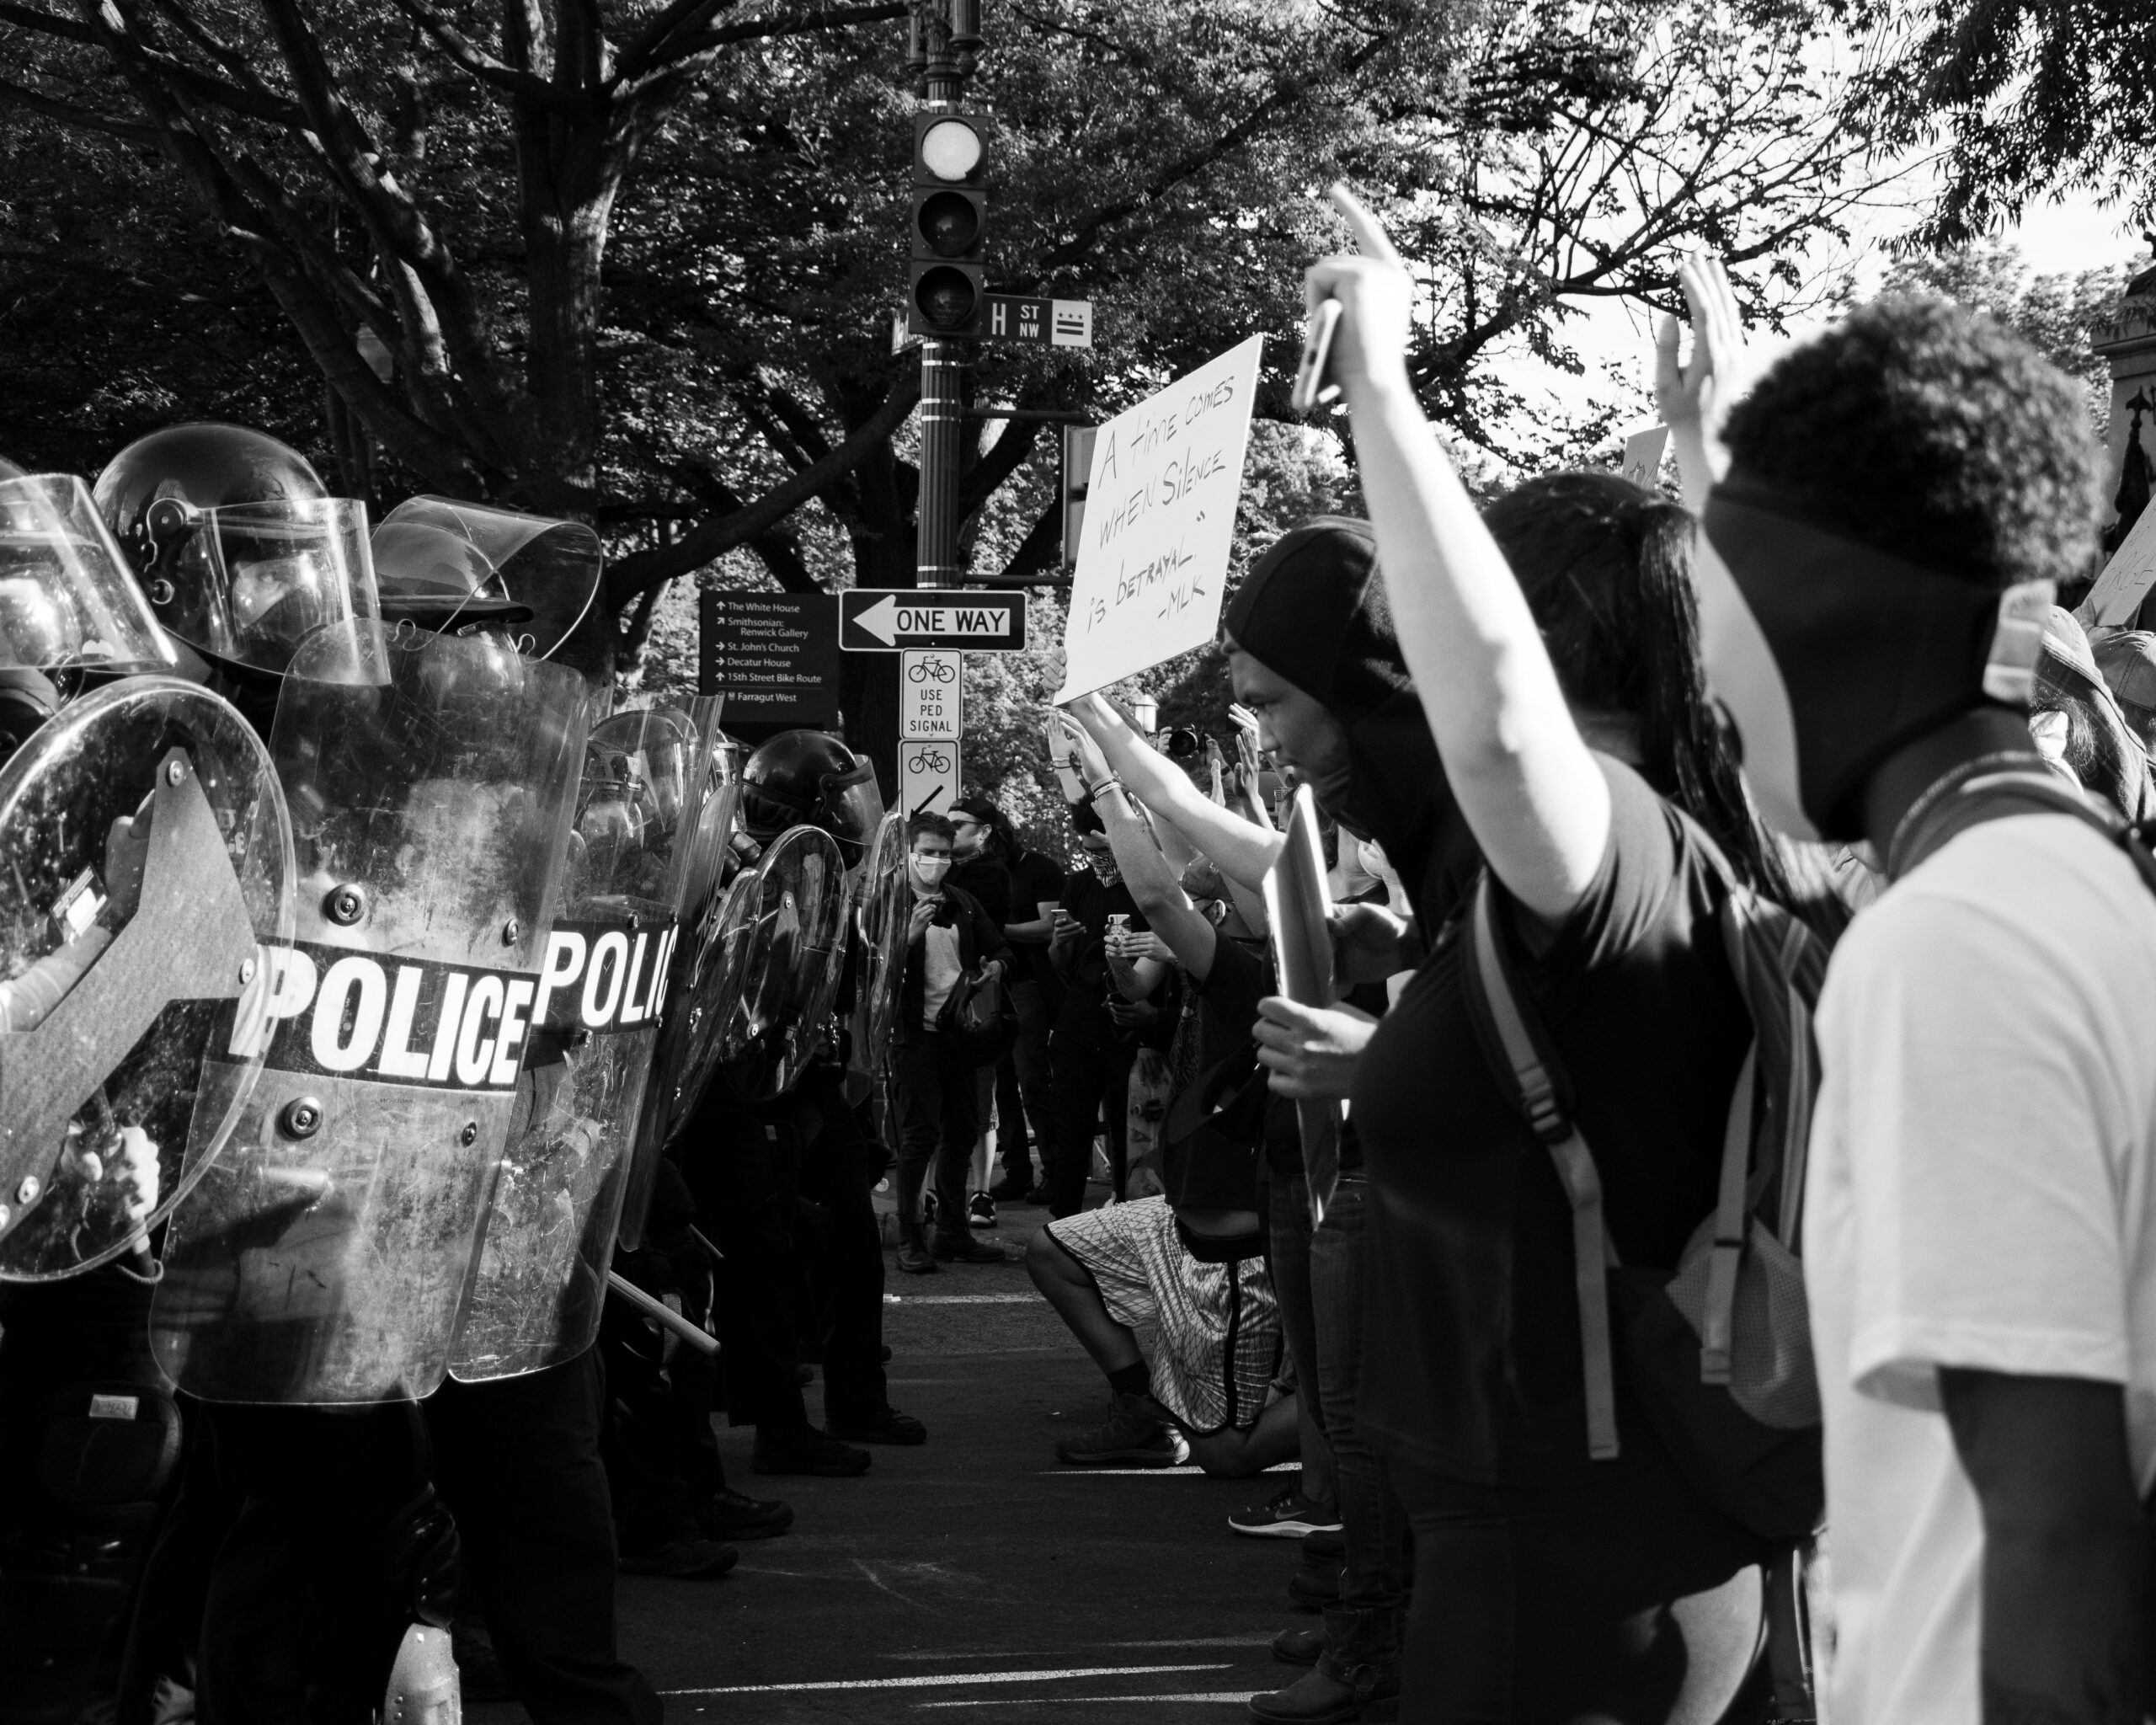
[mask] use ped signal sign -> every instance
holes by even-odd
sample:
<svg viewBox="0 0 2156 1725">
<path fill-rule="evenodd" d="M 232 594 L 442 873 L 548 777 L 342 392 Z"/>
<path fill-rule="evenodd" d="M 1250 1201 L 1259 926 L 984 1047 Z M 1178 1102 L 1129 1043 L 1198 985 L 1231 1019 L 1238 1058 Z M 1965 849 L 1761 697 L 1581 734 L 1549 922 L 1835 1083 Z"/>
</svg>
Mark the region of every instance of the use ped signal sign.
<svg viewBox="0 0 2156 1725">
<path fill-rule="evenodd" d="M 919 590 L 848 590 L 840 591 L 840 646 L 844 650 L 883 652 L 934 649 L 985 652 L 1012 652 L 1024 649 L 1026 607 L 1023 594 L 970 594 Z"/>
</svg>

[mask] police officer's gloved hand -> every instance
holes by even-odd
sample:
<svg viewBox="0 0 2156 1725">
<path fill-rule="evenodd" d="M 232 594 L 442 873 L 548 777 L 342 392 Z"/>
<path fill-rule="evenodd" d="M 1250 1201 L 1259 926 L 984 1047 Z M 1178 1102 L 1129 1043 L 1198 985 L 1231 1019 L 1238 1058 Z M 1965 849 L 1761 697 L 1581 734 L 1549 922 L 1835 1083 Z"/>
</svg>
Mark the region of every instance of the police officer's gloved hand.
<svg viewBox="0 0 2156 1725">
<path fill-rule="evenodd" d="M 435 1628 L 448 1628 L 456 1601 L 460 1574 L 461 1540 L 453 1518 L 429 1484 L 391 1518 L 387 1535 L 387 1567 L 397 1607 Z"/>
</svg>

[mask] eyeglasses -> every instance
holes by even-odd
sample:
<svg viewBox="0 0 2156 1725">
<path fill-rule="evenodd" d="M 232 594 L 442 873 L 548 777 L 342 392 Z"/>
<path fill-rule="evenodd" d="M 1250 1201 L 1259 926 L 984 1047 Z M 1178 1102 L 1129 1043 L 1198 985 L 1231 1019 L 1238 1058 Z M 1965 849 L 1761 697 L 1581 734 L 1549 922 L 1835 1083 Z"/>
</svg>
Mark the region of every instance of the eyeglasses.
<svg viewBox="0 0 2156 1725">
<path fill-rule="evenodd" d="M 984 826 L 985 823 L 974 820 L 958 819 L 953 821 L 954 830 L 970 828 L 979 828 Z"/>
</svg>

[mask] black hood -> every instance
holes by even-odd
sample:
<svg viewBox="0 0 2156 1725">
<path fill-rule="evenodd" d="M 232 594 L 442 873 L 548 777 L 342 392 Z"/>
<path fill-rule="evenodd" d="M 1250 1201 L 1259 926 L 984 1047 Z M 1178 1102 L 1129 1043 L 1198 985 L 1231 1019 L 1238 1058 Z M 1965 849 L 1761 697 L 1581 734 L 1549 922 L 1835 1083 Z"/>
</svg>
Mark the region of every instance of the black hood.
<svg viewBox="0 0 2156 1725">
<path fill-rule="evenodd" d="M 1343 807 L 1327 809 L 1348 829 L 1377 841 L 1407 887 L 1427 933 L 1434 933 L 1463 900 L 1481 865 L 1478 850 L 1454 799 L 1399 647 L 1368 522 L 1343 517 L 1321 517 L 1292 528 L 1258 559 L 1230 603 L 1222 626 L 1234 644 L 1320 702 L 1348 730 L 1350 778 Z"/>
</svg>

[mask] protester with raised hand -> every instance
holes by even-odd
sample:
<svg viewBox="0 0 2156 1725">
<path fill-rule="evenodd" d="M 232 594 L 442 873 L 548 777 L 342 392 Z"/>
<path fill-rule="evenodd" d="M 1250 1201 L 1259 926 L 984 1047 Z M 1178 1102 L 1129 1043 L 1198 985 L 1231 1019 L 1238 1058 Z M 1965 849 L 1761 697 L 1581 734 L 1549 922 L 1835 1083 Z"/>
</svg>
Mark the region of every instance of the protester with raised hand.
<svg viewBox="0 0 2156 1725">
<path fill-rule="evenodd" d="M 1594 1156 L 1610 1247 L 1624 1263 L 1672 1270 L 1693 1229 L 1712 1209 L 1725 1117 L 1751 1030 L 1716 927 L 1723 865 L 1760 882 L 1772 874 L 1704 693 L 1686 560 L 1690 528 L 1681 510 L 1610 474 L 1566 474 L 1524 485 L 1481 515 L 1417 407 L 1405 363 L 1414 285 L 1380 228 L 1351 196 L 1335 191 L 1363 254 L 1325 259 L 1308 275 L 1310 305 L 1338 302 L 1332 376 L 1344 387 L 1386 596 L 1451 795 L 1490 869 L 1499 937 L 1570 1081 L 1572 1114 Z M 1442 942 L 1382 1023 L 1360 1063 L 1353 1102 L 1372 1182 L 1372 1344 L 1361 1418 L 1385 1450 L 1417 1530 L 1416 1586 L 1401 1711 L 1417 1721 L 1717 1718 L 1738 1691 L 1759 1644 L 1761 1542 L 1702 1498 L 1667 1453 L 1620 1373 L 1614 1456 L 1593 1458 L 1567 1187 L 1481 1046 L 1453 942 Z M 1378 835 L 1411 884 L 1412 861 Z"/>
<path fill-rule="evenodd" d="M 2141 1507 L 2156 1467 L 2156 902 L 2110 815 L 2056 784 L 2029 736 L 2025 710 L 2051 584 L 2079 579 L 2096 554 L 2101 467 L 2080 388 L 1999 325 L 1940 301 L 1882 299 L 1780 359 L 1720 425 L 1696 404 L 1709 391 L 1664 387 L 1665 406 L 1701 467 L 1686 483 L 1705 496 L 1701 601 L 1715 686 L 1743 735 L 1748 779 L 1778 825 L 1875 849 L 1891 881 L 1835 951 L 1816 1020 L 1823 1080 L 1814 1114 L 1802 1254 L 1822 1399 L 1836 1630 L 1830 1715 L 1838 1723 L 2141 1720 L 2148 1711 L 2148 1551 Z M 1663 374 L 1682 386 L 1731 375 L 1736 319 L 1715 275 L 1687 272 L 1696 349 L 1681 371 L 1670 333 Z"/>
</svg>

